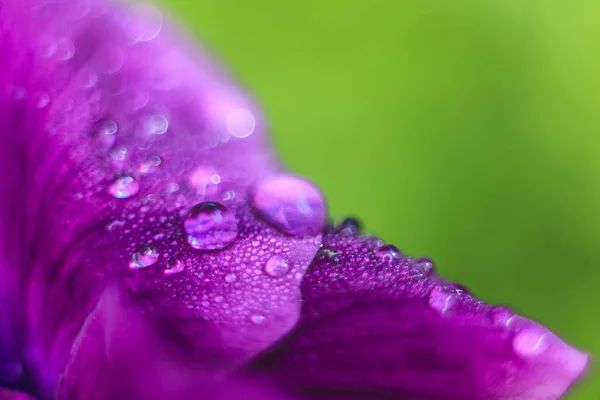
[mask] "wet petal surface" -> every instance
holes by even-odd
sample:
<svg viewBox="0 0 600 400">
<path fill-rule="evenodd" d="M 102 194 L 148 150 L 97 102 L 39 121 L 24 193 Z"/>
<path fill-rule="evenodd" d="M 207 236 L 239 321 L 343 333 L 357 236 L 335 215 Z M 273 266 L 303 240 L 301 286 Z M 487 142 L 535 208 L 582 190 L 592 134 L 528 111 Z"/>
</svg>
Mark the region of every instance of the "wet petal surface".
<svg viewBox="0 0 600 400">
<path fill-rule="evenodd" d="M 303 306 L 301 320 L 293 333 L 262 361 L 287 385 L 293 386 L 310 397 L 384 399 L 514 399 L 545 400 L 558 398 L 583 371 L 587 361 L 586 355 L 570 347 L 548 330 L 501 307 L 492 307 L 471 296 L 463 287 L 446 282 L 432 273 L 432 262 L 426 259 L 416 260 L 403 255 L 394 247 L 374 238 L 356 236 L 340 231 L 324 236 L 324 246 L 309 269 L 302 283 Z"/>
<path fill-rule="evenodd" d="M 169 29 L 163 17 L 152 6 L 137 7 L 93 0 L 47 2 L 6 0 L 0 8 L 0 52 L 7 61 L 0 64 L 0 158 L 2 165 L 1 264 L 11 282 L 0 292 L 17 306 L 0 308 L 3 329 L 0 344 L 16 347 L 15 354 L 3 356 L 0 365 L 23 367 L 41 396 L 50 397 L 72 350 L 73 343 L 107 285 L 115 283 L 149 313 L 163 319 L 168 329 L 163 334 L 210 365 L 230 368 L 254 356 L 287 332 L 298 319 L 300 303 L 299 280 L 320 246 L 320 231 L 298 237 L 288 235 L 255 215 L 248 194 L 255 183 L 281 170 L 267 143 L 263 118 L 250 97 L 231 83 L 207 56 L 194 50 Z M 267 274 L 264 268 L 275 254 L 287 263 L 286 273 Z M 210 203 L 220 210 L 218 215 L 198 213 L 200 205 Z M 16 336 L 17 322 L 12 314 L 26 316 L 23 332 Z M 26 339 L 21 347 L 14 337 Z"/>
</svg>

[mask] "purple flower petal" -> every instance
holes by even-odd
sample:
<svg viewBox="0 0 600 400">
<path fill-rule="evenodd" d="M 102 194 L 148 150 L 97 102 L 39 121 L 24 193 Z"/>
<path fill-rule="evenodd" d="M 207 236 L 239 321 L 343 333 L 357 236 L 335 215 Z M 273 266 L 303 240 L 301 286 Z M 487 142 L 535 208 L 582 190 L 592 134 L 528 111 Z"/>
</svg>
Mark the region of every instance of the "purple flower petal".
<svg viewBox="0 0 600 400">
<path fill-rule="evenodd" d="M 3 389 L 0 388 L 0 400 L 34 400 L 33 398 L 26 394 L 12 391 Z"/>
<path fill-rule="evenodd" d="M 268 400 L 283 400 L 284 396 L 255 382 L 237 379 L 231 377 L 223 378 L 201 367 L 197 360 L 182 352 L 180 348 L 161 339 L 156 328 L 151 324 L 152 319 L 144 316 L 139 308 L 120 295 L 113 287 L 105 291 L 93 312 L 86 320 L 76 341 L 68 364 L 62 376 L 56 395 L 56 400 L 98 400 L 155 399 L 159 400 L 180 399 L 185 400 L 258 398 Z"/>
<path fill-rule="evenodd" d="M 467 293 L 463 288 L 444 281 L 432 274 L 430 260 L 414 260 L 376 239 L 350 235 L 343 233 L 325 234 L 323 247 L 309 269 L 302 283 L 303 306 L 301 320 L 295 330 L 270 356 L 267 363 L 278 376 L 279 381 L 315 396 L 323 394 L 326 398 L 405 399 L 510 399 L 547 400 L 559 398 L 584 370 L 588 356 L 570 347 L 548 330 L 503 308 L 489 306 Z"/>
<path fill-rule="evenodd" d="M 172 33 L 156 10 L 93 0 L 51 1 L 5 0 L 0 8 L 0 142 L 2 183 L 0 266 L 11 273 L 9 282 L 0 293 L 15 304 L 0 308 L 0 325 L 12 334 L 1 334 L 0 346 L 14 346 L 38 391 L 47 396 L 52 393 L 86 319 L 90 318 L 106 285 L 117 282 L 146 312 L 165 322 L 162 334 L 210 366 L 231 368 L 258 354 L 291 329 L 299 317 L 301 277 L 320 246 L 320 232 L 301 237 L 289 236 L 255 214 L 248 195 L 254 183 L 281 170 L 266 141 L 264 120 L 250 98 L 234 86 L 206 56 L 193 51 Z M 197 220 L 198 204 L 216 201 L 225 212 Z M 28 340 L 22 349 L 14 336 L 17 322 L 12 314 L 26 316 L 28 329 L 17 336 Z M 272 274 L 273 256 L 288 267 Z M 0 357 L 0 365 L 12 363 L 12 358 Z"/>
</svg>

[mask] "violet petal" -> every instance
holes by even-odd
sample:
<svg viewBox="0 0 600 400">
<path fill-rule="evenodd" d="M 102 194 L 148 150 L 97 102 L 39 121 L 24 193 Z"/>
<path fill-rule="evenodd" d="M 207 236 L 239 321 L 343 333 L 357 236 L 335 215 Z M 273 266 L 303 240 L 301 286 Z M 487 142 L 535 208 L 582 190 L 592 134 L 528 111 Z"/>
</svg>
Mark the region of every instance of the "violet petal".
<svg viewBox="0 0 600 400">
<path fill-rule="evenodd" d="M 302 283 L 303 305 L 301 320 L 292 334 L 262 361 L 271 368 L 281 382 L 316 397 L 382 399 L 394 398 L 455 400 L 480 399 L 510 399 L 547 400 L 559 398 L 575 379 L 583 373 L 588 356 L 572 348 L 548 330 L 501 307 L 492 307 L 473 297 L 461 287 L 444 281 L 431 273 L 429 260 L 413 260 L 394 251 L 381 251 L 386 248 L 378 239 L 335 233 L 324 235 L 324 246 L 310 267 Z"/>
<path fill-rule="evenodd" d="M 231 400 L 249 398 L 259 398 L 267 400 L 283 400 L 284 396 L 264 386 L 260 383 L 236 379 L 232 377 L 223 378 L 202 368 L 195 360 L 175 346 L 161 339 L 150 319 L 144 316 L 141 309 L 120 294 L 115 288 L 108 288 L 102 296 L 93 312 L 89 315 L 78 336 L 66 369 L 63 374 L 55 398 L 59 400 L 107 400 L 145 399 L 162 400 L 178 399 L 187 400 L 216 399 Z"/>
<path fill-rule="evenodd" d="M 205 54 L 200 54 L 173 33 L 156 10 L 94 0 L 45 1 L 27 0 L 4 0 L 0 8 L 0 146 L 3 186 L 0 207 L 0 268 L 9 280 L 0 293 L 14 304 L 0 306 L 0 346 L 13 345 L 40 395 L 49 396 L 69 359 L 75 339 L 107 285 L 116 282 L 149 313 L 168 320 L 168 331 L 163 334 L 211 364 L 230 368 L 254 356 L 285 334 L 295 323 L 299 315 L 300 279 L 320 245 L 320 234 L 299 238 L 284 234 L 255 215 L 248 196 L 252 184 L 281 170 L 268 145 L 264 120 L 249 95 L 238 89 Z M 186 232 L 185 221 L 194 205 L 208 201 L 219 202 L 231 212 L 227 229 L 198 229 Z M 276 278 L 263 271 L 272 256 L 283 257 L 288 266 L 284 275 Z M 211 249 L 190 246 L 190 235 L 210 235 Z M 2 353 L 0 366 L 14 360 Z M 27 317 L 26 325 L 16 320 L 15 315 Z M 233 234 L 232 217 L 237 221 L 237 234 Z M 22 346 L 16 339 L 28 340 Z M 21 324 L 29 329 L 20 333 Z"/>
</svg>

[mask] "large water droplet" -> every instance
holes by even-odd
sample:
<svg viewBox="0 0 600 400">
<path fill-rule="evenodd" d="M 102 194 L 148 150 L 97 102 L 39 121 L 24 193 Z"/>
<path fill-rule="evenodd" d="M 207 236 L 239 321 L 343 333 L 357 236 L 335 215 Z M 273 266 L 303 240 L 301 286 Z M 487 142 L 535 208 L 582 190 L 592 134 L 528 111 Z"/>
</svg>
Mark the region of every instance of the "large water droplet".
<svg viewBox="0 0 600 400">
<path fill-rule="evenodd" d="M 155 263 L 158 259 L 159 255 L 153 247 L 149 245 L 144 245 L 139 247 L 132 257 L 130 265 L 131 268 L 143 268 L 151 265 Z"/>
<path fill-rule="evenodd" d="M 129 176 L 119 178 L 110 185 L 108 190 L 110 194 L 116 198 L 120 198 L 123 199 L 128 198 L 136 194 L 139 190 L 139 185 L 137 181 L 135 181 L 133 177 Z"/>
<path fill-rule="evenodd" d="M 184 228 L 187 234 L 188 241 L 192 247 L 202 250 L 215 250 L 222 249 L 234 242 L 237 237 L 238 231 L 238 223 L 234 213 L 222 204 L 214 202 L 204 202 L 192 207 L 184 222 Z"/>
<path fill-rule="evenodd" d="M 265 319 L 265 317 L 261 315 L 252 315 L 250 318 L 253 323 L 257 325 L 260 325 L 264 323 Z"/>
<path fill-rule="evenodd" d="M 225 276 L 225 281 L 229 283 L 233 283 L 233 282 L 237 281 L 237 276 L 235 274 L 231 273 Z"/>
<path fill-rule="evenodd" d="M 184 263 L 179 260 L 179 259 L 175 257 L 171 257 L 167 262 L 165 266 L 164 274 L 167 275 L 171 275 L 179 273 L 183 271 L 185 267 Z"/>
<path fill-rule="evenodd" d="M 160 13 L 156 8 L 148 4 L 141 4 L 132 7 L 134 13 L 140 16 L 140 18 L 127 19 L 123 27 L 127 35 L 135 42 L 143 42 L 151 40 L 157 36 L 161 30 L 163 23 L 162 15 Z"/>
<path fill-rule="evenodd" d="M 528 328 L 517 333 L 513 339 L 512 346 L 516 353 L 522 357 L 530 358 L 541 354 L 549 347 L 548 338 L 549 340 L 548 333 L 541 329 L 535 328 Z"/>
<path fill-rule="evenodd" d="M 248 110 L 244 108 L 236 108 L 229 113 L 226 120 L 227 129 L 232 136 L 239 138 L 244 138 L 249 136 L 253 133 L 256 124 L 254 115 Z"/>
<path fill-rule="evenodd" d="M 444 313 L 451 309 L 455 303 L 457 298 L 457 294 L 454 291 L 444 287 L 436 286 L 430 291 L 428 302 L 429 302 L 429 306 L 441 313 Z"/>
<path fill-rule="evenodd" d="M 361 224 L 359 220 L 355 218 L 346 218 L 339 224 L 338 229 L 339 232 L 344 234 L 353 235 L 360 233 L 361 229 Z"/>
<path fill-rule="evenodd" d="M 264 271 L 268 276 L 272 277 L 277 278 L 281 277 L 285 275 L 289 272 L 290 268 L 289 264 L 285 258 L 276 255 L 270 258 L 266 263 L 264 267 Z"/>
<path fill-rule="evenodd" d="M 400 258 L 400 252 L 398 248 L 392 245 L 384 245 L 375 249 L 374 252 L 375 256 L 381 260 L 387 262 Z"/>
<path fill-rule="evenodd" d="M 297 236 L 316 235 L 321 233 L 325 222 L 326 212 L 325 202 L 321 192 L 314 184 L 300 177 L 284 174 L 278 174 L 265 179 L 255 187 L 252 196 L 253 206 L 264 219 L 286 233 Z"/>
</svg>

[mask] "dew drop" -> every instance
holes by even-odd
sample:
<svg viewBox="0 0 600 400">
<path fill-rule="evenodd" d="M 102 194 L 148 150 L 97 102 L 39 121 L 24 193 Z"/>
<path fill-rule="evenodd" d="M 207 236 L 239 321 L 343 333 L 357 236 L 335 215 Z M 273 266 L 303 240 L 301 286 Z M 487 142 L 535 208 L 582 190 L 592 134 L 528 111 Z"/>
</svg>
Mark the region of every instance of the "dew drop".
<svg viewBox="0 0 600 400">
<path fill-rule="evenodd" d="M 160 165 L 162 161 L 160 157 L 156 156 L 152 156 L 147 160 L 141 163 L 140 164 L 138 169 L 140 173 L 144 174 L 148 174 L 152 172 L 156 167 L 160 166 Z"/>
<path fill-rule="evenodd" d="M 164 273 L 166 275 L 173 275 L 179 273 L 183 271 L 185 267 L 184 263 L 179 260 L 179 259 L 175 257 L 171 257 L 166 263 Z"/>
<path fill-rule="evenodd" d="M 400 252 L 398 248 L 392 245 L 384 245 L 375 249 L 374 252 L 375 256 L 381 260 L 388 262 L 400 258 Z"/>
<path fill-rule="evenodd" d="M 162 14 L 153 6 L 144 4 L 142 5 L 132 6 L 133 10 L 133 13 L 138 15 L 142 18 L 127 19 L 127 23 L 123 26 L 127 34 L 133 42 L 143 42 L 151 40 L 157 36 L 160 32 L 163 24 Z"/>
<path fill-rule="evenodd" d="M 190 210 L 184 222 L 184 226 L 189 244 L 196 249 L 203 250 L 215 250 L 222 249 L 234 242 L 237 237 L 238 231 L 238 225 L 237 220 L 233 212 L 223 205 L 216 202 L 204 202 L 196 205 Z"/>
<path fill-rule="evenodd" d="M 353 235 L 357 234 L 361 232 L 361 225 L 362 225 L 358 219 L 354 218 L 347 218 L 342 221 L 338 227 L 338 231 L 343 234 L 352 235 Z"/>
<path fill-rule="evenodd" d="M 158 260 L 159 256 L 154 247 L 148 245 L 144 245 L 139 247 L 133 255 L 131 260 L 130 267 L 135 269 L 144 268 L 149 266 L 153 264 Z"/>
<path fill-rule="evenodd" d="M 255 187 L 252 196 L 252 202 L 255 209 L 265 220 L 286 233 L 301 237 L 308 235 L 317 235 L 322 232 L 325 222 L 326 206 L 321 192 L 314 184 L 300 177 L 286 174 L 277 174 L 265 179 Z"/>
<path fill-rule="evenodd" d="M 284 276 L 289 272 L 290 268 L 289 264 L 286 259 L 280 256 L 275 255 L 270 258 L 264 265 L 264 272 L 269 276 L 274 278 L 278 278 Z"/>
<path fill-rule="evenodd" d="M 139 185 L 137 181 L 135 181 L 133 177 L 129 176 L 119 178 L 110 185 L 108 190 L 111 195 L 116 198 L 125 199 L 130 197 L 138 193 L 139 189 Z"/>
<path fill-rule="evenodd" d="M 528 358 L 537 356 L 543 353 L 549 346 L 547 332 L 540 329 L 533 328 L 529 328 L 521 331 L 516 334 L 513 339 L 512 345 L 515 352 L 522 357 Z"/>
<path fill-rule="evenodd" d="M 264 323 L 265 319 L 265 317 L 261 315 L 252 315 L 250 318 L 253 324 L 260 325 Z"/>
<path fill-rule="evenodd" d="M 104 150 L 107 150 L 112 147 L 115 141 L 115 134 L 118 130 L 118 127 L 115 121 L 111 120 L 106 120 L 99 123 L 95 130 L 94 135 L 94 140 L 98 147 Z"/>
<path fill-rule="evenodd" d="M 167 119 L 164 115 L 158 114 L 146 118 L 145 122 L 145 126 L 146 130 L 149 134 L 157 135 L 161 135 L 165 133 L 168 129 L 169 123 Z"/>
<path fill-rule="evenodd" d="M 244 138 L 250 136 L 253 132 L 255 128 L 256 123 L 254 115 L 248 110 L 244 108 L 236 108 L 229 113 L 226 120 L 227 129 L 232 136 L 239 138 Z"/>
<path fill-rule="evenodd" d="M 489 316 L 492 321 L 496 326 L 509 328 L 510 322 L 515 315 L 512 311 L 505 307 L 498 306 L 493 308 L 489 311 Z"/>
<path fill-rule="evenodd" d="M 212 195 L 218 192 L 219 186 L 218 186 L 221 181 L 221 176 L 217 173 L 215 169 L 208 167 L 201 166 L 195 169 L 192 173 L 189 178 L 189 183 L 196 191 L 200 196 Z"/>
<path fill-rule="evenodd" d="M 430 291 L 428 302 L 430 307 L 436 310 L 441 313 L 444 313 L 451 309 L 456 301 L 457 295 L 452 291 L 444 287 L 436 286 Z"/>
<path fill-rule="evenodd" d="M 233 282 L 237 281 L 237 276 L 235 274 L 231 273 L 225 276 L 225 281 L 229 283 L 233 283 Z"/>
<path fill-rule="evenodd" d="M 420 269 L 425 276 L 431 275 L 431 272 L 432 274 L 434 268 L 434 264 L 432 260 L 428 258 L 419 258 L 416 262 L 416 267 Z"/>
</svg>

